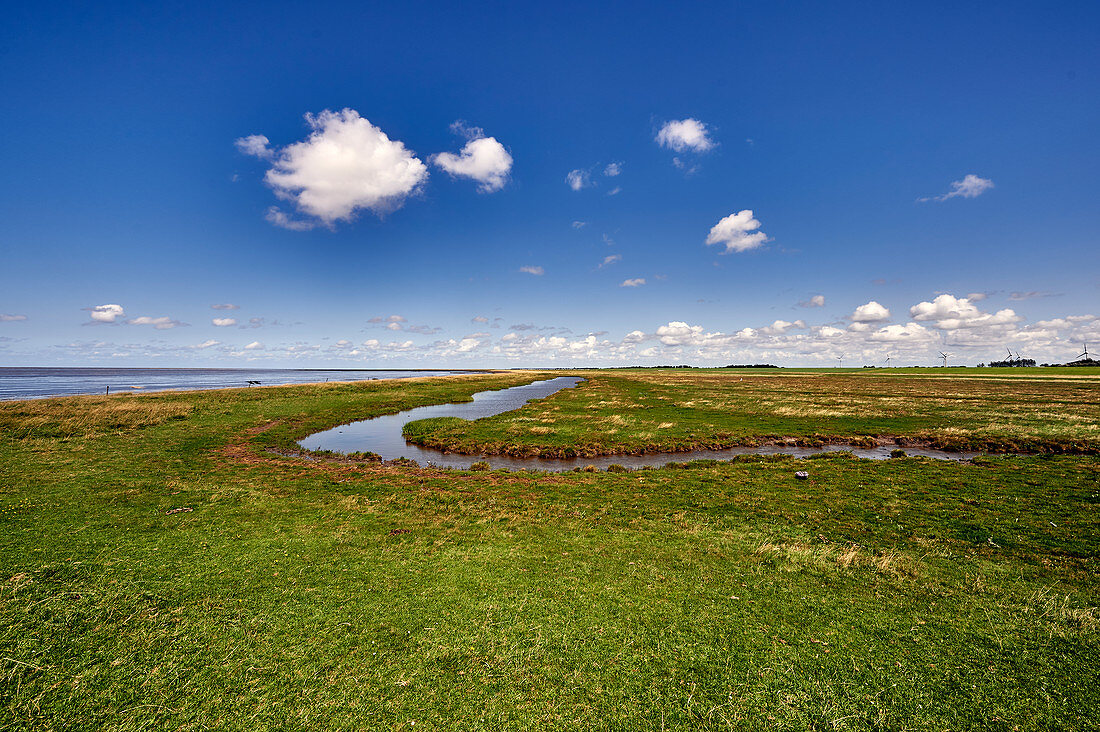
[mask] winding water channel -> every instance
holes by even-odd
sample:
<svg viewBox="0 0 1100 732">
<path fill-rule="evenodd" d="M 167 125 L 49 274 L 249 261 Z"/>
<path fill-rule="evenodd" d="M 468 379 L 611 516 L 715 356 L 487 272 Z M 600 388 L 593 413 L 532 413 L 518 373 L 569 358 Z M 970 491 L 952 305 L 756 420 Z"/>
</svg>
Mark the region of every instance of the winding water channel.
<svg viewBox="0 0 1100 732">
<path fill-rule="evenodd" d="M 562 389 L 575 387 L 582 379 L 575 377 L 559 377 L 526 385 L 473 394 L 473 402 L 444 404 L 420 407 L 393 414 L 355 422 L 311 435 L 298 443 L 304 450 L 328 450 L 339 453 L 375 452 L 385 460 L 405 458 L 417 461 L 420 465 L 468 469 L 474 462 L 487 462 L 492 469 L 533 470 L 559 472 L 592 465 L 602 469 L 615 463 L 629 468 L 658 467 L 673 461 L 708 459 L 727 460 L 735 456 L 781 454 L 803 458 L 824 452 L 849 451 L 860 458 L 887 459 L 895 447 L 890 445 L 867 448 L 833 445 L 817 448 L 774 445 L 672 453 L 569 458 L 525 458 L 494 455 L 468 455 L 448 453 L 407 443 L 402 434 L 403 426 L 411 421 L 440 417 L 455 417 L 472 420 L 493 416 L 521 408 L 529 401 L 547 397 Z M 944 451 L 905 447 L 906 455 L 958 461 L 969 459 L 981 453 Z"/>
</svg>

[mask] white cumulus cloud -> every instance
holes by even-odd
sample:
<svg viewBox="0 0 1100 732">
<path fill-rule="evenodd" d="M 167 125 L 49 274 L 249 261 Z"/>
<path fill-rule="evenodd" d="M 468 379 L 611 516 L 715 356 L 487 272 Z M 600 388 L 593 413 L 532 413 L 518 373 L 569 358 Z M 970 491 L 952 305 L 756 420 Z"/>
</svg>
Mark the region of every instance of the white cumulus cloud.
<svg viewBox="0 0 1100 732">
<path fill-rule="evenodd" d="M 621 174 L 621 169 L 622 163 L 616 162 L 612 162 L 607 165 L 604 170 L 604 175 L 608 177 L 613 177 L 617 176 Z"/>
<path fill-rule="evenodd" d="M 725 253 L 747 251 L 758 247 L 768 241 L 767 235 L 758 229 L 762 223 L 753 217 L 753 211 L 746 209 L 734 214 L 729 215 L 719 221 L 710 231 L 706 240 L 706 245 L 725 244 Z"/>
<path fill-rule="evenodd" d="M 703 327 L 690 325 L 682 321 L 671 321 L 667 325 L 659 326 L 654 334 L 663 345 L 685 345 L 697 342 L 703 335 Z"/>
<path fill-rule="evenodd" d="M 318 114 L 306 114 L 305 118 L 312 131 L 308 138 L 271 152 L 272 166 L 265 175 L 265 180 L 280 198 L 293 202 L 299 211 L 331 227 L 337 222 L 350 220 L 363 208 L 380 215 L 396 209 L 428 178 L 427 166 L 399 141 L 393 140 L 353 109 L 337 111 L 325 110 Z M 294 220 L 276 208 L 271 208 L 267 215 L 268 220 L 285 228 L 307 229 L 312 223 Z M 262 150 L 260 136 L 254 135 L 238 140 L 238 148 L 250 150 Z"/>
<path fill-rule="evenodd" d="M 105 304 L 83 309 L 90 312 L 91 319 L 96 322 L 113 323 L 119 318 L 124 316 L 124 309 L 119 304 Z"/>
<path fill-rule="evenodd" d="M 212 319 L 212 325 L 219 327 L 228 327 L 233 326 L 237 324 L 237 320 L 234 318 L 216 318 Z"/>
<path fill-rule="evenodd" d="M 934 321 L 935 327 L 948 331 L 995 326 L 1007 326 L 1018 322 L 1022 319 L 1011 309 L 1003 309 L 994 313 L 983 312 L 967 298 L 958 298 L 946 293 L 938 296 L 930 302 L 924 301 L 910 308 L 910 315 L 914 321 Z"/>
<path fill-rule="evenodd" d="M 253 341 L 244 347 L 245 350 L 260 350 L 264 348 L 264 346 L 261 342 L 257 341 Z"/>
<path fill-rule="evenodd" d="M 768 335 L 781 335 L 792 329 L 802 329 L 806 328 L 806 323 L 800 319 L 793 322 L 777 319 L 772 324 L 761 329 L 762 332 Z"/>
<path fill-rule="evenodd" d="M 851 316 L 851 320 L 856 323 L 868 323 L 884 321 L 890 319 L 890 310 L 876 301 L 872 300 L 867 303 L 856 308 Z"/>
<path fill-rule="evenodd" d="M 439 153 L 431 158 L 433 163 L 453 176 L 470 178 L 478 182 L 480 191 L 487 193 L 500 190 L 505 184 L 513 164 L 513 159 L 503 145 L 493 137 L 486 137 L 479 128 L 469 128 L 457 121 L 451 128 L 466 134 L 470 138 L 458 155 L 449 152 Z"/>
<path fill-rule="evenodd" d="M 658 144 L 677 152 L 683 152 L 688 149 L 697 152 L 704 152 L 714 148 L 714 142 L 709 138 L 707 124 L 692 118 L 666 122 L 659 130 L 655 139 Z"/>
</svg>

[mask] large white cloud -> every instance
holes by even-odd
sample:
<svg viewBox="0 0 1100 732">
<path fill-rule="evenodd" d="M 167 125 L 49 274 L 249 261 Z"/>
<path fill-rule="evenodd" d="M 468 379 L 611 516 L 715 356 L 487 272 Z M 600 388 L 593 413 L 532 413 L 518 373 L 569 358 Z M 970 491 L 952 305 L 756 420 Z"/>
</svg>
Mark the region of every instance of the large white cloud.
<svg viewBox="0 0 1100 732">
<path fill-rule="evenodd" d="M 872 300 L 867 303 L 856 308 L 851 317 L 851 321 L 859 323 L 868 323 L 884 321 L 890 319 L 890 310 L 876 301 Z"/>
<path fill-rule="evenodd" d="M 513 159 L 503 145 L 493 137 L 485 137 L 479 128 L 467 128 L 459 122 L 451 127 L 461 132 L 473 133 L 471 137 L 458 155 L 448 152 L 440 153 L 432 157 L 432 162 L 453 176 L 470 178 L 479 182 L 479 190 L 486 193 L 500 190 L 505 184 L 513 164 Z"/>
<path fill-rule="evenodd" d="M 660 129 L 655 138 L 658 144 L 677 152 L 683 152 L 688 149 L 697 152 L 704 152 L 714 148 L 714 143 L 709 136 L 707 125 L 696 119 L 688 118 L 682 120 L 666 122 Z"/>
<path fill-rule="evenodd" d="M 949 331 L 994 326 L 1007 326 L 1023 320 L 1011 309 L 1003 309 L 994 313 L 981 312 L 968 298 L 958 298 L 946 293 L 938 296 L 930 302 L 924 301 L 910 308 L 910 315 L 914 321 L 934 321 L 936 328 Z"/>
<path fill-rule="evenodd" d="M 316 115 L 307 114 L 305 118 L 312 131 L 307 139 L 263 155 L 266 145 L 261 136 L 253 135 L 237 141 L 238 148 L 255 155 L 272 159 L 273 165 L 264 178 L 280 198 L 293 202 L 300 213 L 314 218 L 328 226 L 353 219 L 358 211 L 366 209 L 380 215 L 396 209 L 427 179 L 426 165 L 399 141 L 393 140 L 353 109 L 337 111 L 325 110 Z M 270 209 L 267 220 L 287 228 L 305 228 L 306 224 L 291 219 L 277 209 Z"/>
<path fill-rule="evenodd" d="M 725 253 L 746 251 L 759 247 L 768 241 L 767 235 L 759 229 L 761 222 L 753 217 L 753 211 L 746 209 L 734 214 L 728 215 L 711 228 L 706 240 L 706 245 L 725 244 Z"/>
</svg>

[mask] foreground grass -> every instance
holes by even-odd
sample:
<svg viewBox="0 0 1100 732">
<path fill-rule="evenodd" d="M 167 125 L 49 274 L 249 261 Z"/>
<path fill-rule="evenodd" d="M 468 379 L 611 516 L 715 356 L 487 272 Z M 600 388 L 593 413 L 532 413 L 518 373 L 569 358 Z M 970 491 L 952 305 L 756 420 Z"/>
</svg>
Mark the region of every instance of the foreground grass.
<svg viewBox="0 0 1100 732">
<path fill-rule="evenodd" d="M 796 370 L 636 370 L 585 372 L 589 383 L 517 411 L 471 423 L 454 419 L 427 420 L 406 426 L 406 436 L 417 444 L 455 452 L 567 457 L 719 448 L 789 439 L 810 446 L 833 442 L 873 445 L 875 438 L 896 438 L 944 449 L 1050 453 L 1100 453 L 1100 369 L 1003 369 L 910 369 L 830 371 Z"/>
<path fill-rule="evenodd" d="M 309 431 L 407 406 L 464 398 L 474 391 L 533 380 L 534 375 L 511 375 L 68 400 L 0 405 L 0 729 L 546 728 L 957 729 L 1090 729 L 1100 724 L 1100 620 L 1096 564 L 1100 535 L 1100 459 L 1083 456 L 998 457 L 960 465 L 911 458 L 877 463 L 839 456 L 810 461 L 768 458 L 627 473 L 522 474 L 430 471 L 346 462 L 310 462 L 269 454 Z"/>
</svg>

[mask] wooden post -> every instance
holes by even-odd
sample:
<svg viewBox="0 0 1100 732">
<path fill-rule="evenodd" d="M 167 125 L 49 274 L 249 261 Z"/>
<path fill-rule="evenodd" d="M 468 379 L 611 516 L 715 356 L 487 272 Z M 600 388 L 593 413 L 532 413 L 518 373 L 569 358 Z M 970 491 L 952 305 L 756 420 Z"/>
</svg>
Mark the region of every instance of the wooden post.
<svg viewBox="0 0 1100 732">
<path fill-rule="evenodd" d="M 109 395 L 109 385 L 107 385 L 106 390 L 106 395 Z"/>
</svg>

